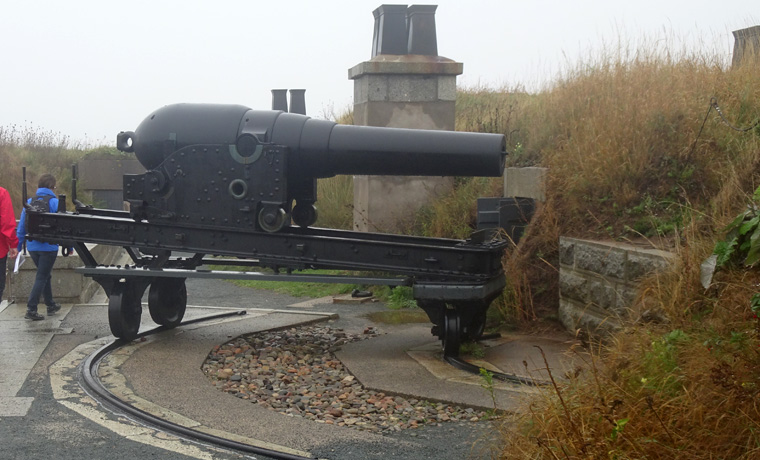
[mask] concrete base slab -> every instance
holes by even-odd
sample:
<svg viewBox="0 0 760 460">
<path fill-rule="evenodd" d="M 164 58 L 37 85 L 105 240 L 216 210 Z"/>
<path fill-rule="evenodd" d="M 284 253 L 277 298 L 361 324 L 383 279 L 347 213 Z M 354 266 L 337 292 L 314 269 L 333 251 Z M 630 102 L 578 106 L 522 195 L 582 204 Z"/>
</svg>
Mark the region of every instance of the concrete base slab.
<svg viewBox="0 0 760 460">
<path fill-rule="evenodd" d="M 296 455 L 308 455 L 308 453 L 273 444 L 266 441 L 224 431 L 216 424 L 204 423 L 204 418 L 192 413 L 186 417 L 177 407 L 197 407 L 204 416 L 212 407 L 216 417 L 227 417 L 227 408 L 221 408 L 217 414 L 217 404 L 213 402 L 208 406 L 198 406 L 198 401 L 208 401 L 208 394 L 225 401 L 228 397 L 207 384 L 201 385 L 193 380 L 205 379 L 199 367 L 211 347 L 243 331 L 249 332 L 259 327 L 278 327 L 312 321 L 317 318 L 329 319 L 335 315 L 322 313 L 300 312 L 286 314 L 272 310 L 260 310 L 248 309 L 245 315 L 236 315 L 187 325 L 153 334 L 127 344 L 104 359 L 99 368 L 99 374 L 104 385 L 114 394 L 138 408 L 183 426 L 253 445 L 272 448 Z M 64 406 L 113 432 L 147 445 L 181 453 L 192 458 L 214 458 L 179 439 L 148 427 L 140 426 L 126 418 L 116 416 L 104 410 L 84 392 L 77 383 L 79 364 L 91 353 L 114 339 L 107 336 L 79 346 L 50 366 L 50 380 L 54 397 Z M 185 318 L 190 319 L 241 309 L 189 306 Z M 149 380 L 147 397 L 141 396 L 147 392 L 141 384 L 145 379 Z M 250 416 L 250 408 L 241 408 L 245 416 Z M 228 416 L 239 422 L 242 414 Z M 135 363 L 139 371 L 135 373 L 129 370 Z M 157 397 L 152 391 L 160 392 Z"/>
<path fill-rule="evenodd" d="M 417 349 L 408 351 L 407 354 L 414 359 L 430 373 L 438 379 L 459 384 L 473 385 L 483 387 L 485 383 L 484 379 L 479 375 L 474 374 L 458 369 L 445 361 L 437 343 L 434 343 L 424 349 Z M 536 387 L 525 385 L 518 385 L 494 379 L 493 384 L 494 389 L 501 391 L 523 393 L 536 393 Z M 503 372 L 501 369 L 489 362 L 478 360 L 467 360 L 472 364 L 486 369 L 492 371 Z"/>
<path fill-rule="evenodd" d="M 550 375 L 556 379 L 565 379 L 568 374 L 575 372 L 578 367 L 582 367 L 588 363 L 588 354 L 582 348 L 579 342 L 568 335 L 562 338 L 519 335 L 506 335 L 497 339 L 483 341 L 486 346 L 484 360 L 503 372 L 541 381 L 549 381 Z"/>
<path fill-rule="evenodd" d="M 71 309 L 71 305 L 64 305 L 62 309 L 54 315 L 48 316 L 42 321 L 33 321 L 22 318 L 26 311 L 26 304 L 4 302 L 5 306 L 0 311 L 0 351 L 0 416 L 26 416 L 34 398 L 20 398 L 16 397 L 33 368 L 55 334 L 67 334 L 72 330 L 59 327 L 62 321 Z M 40 310 L 44 313 L 44 304 Z"/>
<path fill-rule="evenodd" d="M 481 376 L 457 369 L 444 361 L 439 340 L 429 338 L 429 325 L 410 325 L 394 329 L 392 334 L 345 345 L 336 355 L 367 388 L 388 393 L 447 402 L 489 410 L 494 408 L 516 413 L 523 409 L 523 397 L 540 391 L 538 387 L 493 379 L 494 399 L 492 399 L 486 383 Z M 511 374 L 540 382 L 548 382 L 550 370 L 554 379 L 564 379 L 565 375 L 588 363 L 588 357 L 569 336 L 561 338 L 519 335 L 506 335 L 499 338 L 480 342 L 486 348 L 483 359 L 464 358 L 472 364 L 493 371 Z M 481 387 L 483 391 L 473 390 L 473 386 Z"/>
<path fill-rule="evenodd" d="M 443 402 L 486 410 L 497 409 L 512 412 L 518 411 L 522 406 L 521 396 L 535 390 L 528 386 L 498 382 L 495 386 L 494 399 L 486 388 L 473 390 L 473 386 L 481 386 L 484 382 L 480 377 L 454 368 L 443 361 L 439 342 L 430 336 L 429 325 L 425 324 L 395 326 L 392 334 L 383 335 L 367 340 L 347 344 L 335 354 L 358 380 L 366 387 L 372 390 L 414 398 Z"/>
<path fill-rule="evenodd" d="M 296 455 L 308 455 L 307 452 L 285 446 L 299 443 L 277 443 L 281 438 L 303 438 L 295 431 L 278 429 L 284 419 L 279 414 L 251 405 L 241 405 L 237 399 L 212 387 L 201 370 L 201 365 L 212 347 L 240 334 L 280 327 L 292 327 L 317 320 L 335 318 L 333 314 L 305 312 L 285 312 L 274 310 L 248 310 L 246 315 L 201 322 L 161 332 L 130 343 L 105 358 L 100 365 L 99 374 L 105 386 L 114 394 L 138 408 L 186 427 L 253 445 L 270 448 Z M 93 416 L 86 395 L 65 391 L 73 381 L 71 375 L 84 357 L 103 345 L 104 338 L 78 347 L 51 367 L 51 384 L 57 399 L 70 408 L 118 433 L 135 428 L 128 424 L 117 423 L 105 416 Z M 252 412 L 260 412 L 259 417 L 280 421 L 263 423 L 272 433 L 268 436 L 261 433 L 262 427 L 251 429 L 250 424 L 239 422 L 252 416 Z M 188 308 L 187 318 L 204 313 L 217 313 L 226 309 Z M 155 434 L 145 432 L 145 442 L 155 445 Z M 182 382 L 181 391 L 177 387 L 166 382 Z"/>
<path fill-rule="evenodd" d="M 334 297 L 330 296 L 314 299 L 309 299 L 305 301 L 295 303 L 288 305 L 288 309 L 289 308 L 310 309 L 317 305 L 324 304 L 331 304 Z"/>
<path fill-rule="evenodd" d="M 113 392 L 139 408 L 182 425 L 254 445 L 267 446 L 297 454 L 326 451 L 336 445 L 374 445 L 404 453 L 412 438 L 396 439 L 286 416 L 241 400 L 212 386 L 200 368 L 210 349 L 240 335 L 274 328 L 293 327 L 338 315 L 316 311 L 315 305 L 330 302 L 332 297 L 299 302 L 282 309 L 245 309 L 248 314 L 192 324 L 161 332 L 133 342 L 103 360 L 99 371 L 105 385 Z M 495 381 L 491 392 L 481 377 L 458 370 L 443 361 L 439 341 L 430 335 L 429 324 L 411 323 L 378 328 L 390 333 L 344 345 L 335 354 L 366 388 L 386 393 L 483 409 L 496 409 L 509 412 L 522 412 L 527 396 L 539 390 L 534 387 Z M 104 412 L 75 382 L 76 368 L 87 355 L 113 338 L 102 337 L 88 344 L 89 352 L 80 347 L 49 367 L 53 395 L 61 404 L 94 422 L 135 441 L 178 452 L 183 443 L 164 434 L 139 426 Z M 516 373 L 522 368 L 526 376 L 541 373 L 543 358 L 537 346 L 543 350 L 553 374 L 566 364 L 564 353 L 573 343 L 551 338 L 514 335 L 485 342 L 485 357 L 473 363 L 490 369 Z M 14 398 L 25 375 L 0 396 L 0 415 L 23 416 L 32 404 L 31 398 Z M 45 348 L 44 326 L 31 335 L 25 328 L 33 327 L 11 315 L 2 320 L 9 310 L 0 314 L 0 323 L 18 328 L 19 341 Z M 205 306 L 188 306 L 186 319 L 242 309 Z M 142 331 L 155 327 L 146 311 L 143 316 Z M 69 317 L 94 315 L 96 311 L 80 309 Z M 195 458 L 207 458 L 198 452 L 185 454 Z M 96 305 L 102 310 L 107 304 Z"/>
<path fill-rule="evenodd" d="M 334 296 L 332 299 L 332 303 L 343 304 L 359 304 L 371 302 L 375 302 L 376 301 L 373 296 L 365 297 L 354 297 L 350 294 L 346 294 L 344 295 Z"/>
<path fill-rule="evenodd" d="M 28 412 L 34 399 L 31 397 L 8 397 L 0 396 L 0 417 L 20 417 L 25 416 Z"/>
</svg>

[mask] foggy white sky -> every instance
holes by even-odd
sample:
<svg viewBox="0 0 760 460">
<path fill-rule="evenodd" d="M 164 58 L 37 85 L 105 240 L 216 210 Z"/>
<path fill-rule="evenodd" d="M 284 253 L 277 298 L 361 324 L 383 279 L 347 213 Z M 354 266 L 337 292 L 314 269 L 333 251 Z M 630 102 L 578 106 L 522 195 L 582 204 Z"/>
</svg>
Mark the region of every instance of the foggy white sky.
<svg viewBox="0 0 760 460">
<path fill-rule="evenodd" d="M 163 105 L 180 102 L 237 103 L 260 109 L 270 109 L 272 88 L 306 88 L 307 115 L 321 118 L 331 110 L 339 112 L 353 104 L 353 82 L 347 79 L 347 69 L 371 57 L 373 10 L 384 2 L 379 0 L 299 1 L 220 0 L 216 1 L 180 0 L 43 0 L 3 2 L 0 8 L 0 126 L 22 125 L 59 133 L 81 141 L 113 144 L 118 131 L 134 129 L 149 113 Z M 672 39 L 718 51 L 730 58 L 734 41 L 731 31 L 760 24 L 756 0 L 725 0 L 721 2 L 701 0 L 627 0 L 524 1 L 504 0 L 437 0 L 418 4 L 437 4 L 436 20 L 439 54 L 464 63 L 464 74 L 458 78 L 458 86 L 535 87 L 552 79 L 563 66 L 571 65 L 603 45 L 624 41 Z"/>
</svg>

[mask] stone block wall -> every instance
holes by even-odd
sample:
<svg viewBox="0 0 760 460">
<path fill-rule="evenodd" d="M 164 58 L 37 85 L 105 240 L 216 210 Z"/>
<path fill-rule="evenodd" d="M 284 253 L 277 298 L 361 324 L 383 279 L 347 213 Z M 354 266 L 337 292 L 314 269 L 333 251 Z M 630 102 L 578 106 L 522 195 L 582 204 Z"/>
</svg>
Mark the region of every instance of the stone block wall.
<svg viewBox="0 0 760 460">
<path fill-rule="evenodd" d="M 74 268 L 85 266 L 79 256 L 75 253 L 67 257 L 60 256 L 60 251 L 54 266 L 52 277 L 52 287 L 54 299 L 60 303 L 87 303 L 100 286 L 91 279 L 75 272 Z M 27 258 L 17 274 L 12 273 L 13 265 L 9 259 L 8 264 L 9 273 L 7 277 L 4 295 L 6 299 L 14 298 L 17 303 L 26 304 L 32 286 L 36 275 L 36 266 L 27 253 Z M 119 247 L 100 245 L 88 245 L 89 249 L 97 261 L 104 264 L 114 264 L 126 253 Z"/>
<path fill-rule="evenodd" d="M 559 318 L 563 325 L 572 332 L 580 328 L 598 334 L 604 334 L 620 327 L 621 322 L 629 313 L 638 294 L 638 281 L 647 274 L 665 269 L 673 261 L 673 255 L 664 251 L 653 249 L 645 249 L 630 245 L 612 242 L 598 242 L 565 237 L 560 237 L 560 295 Z"/>
</svg>

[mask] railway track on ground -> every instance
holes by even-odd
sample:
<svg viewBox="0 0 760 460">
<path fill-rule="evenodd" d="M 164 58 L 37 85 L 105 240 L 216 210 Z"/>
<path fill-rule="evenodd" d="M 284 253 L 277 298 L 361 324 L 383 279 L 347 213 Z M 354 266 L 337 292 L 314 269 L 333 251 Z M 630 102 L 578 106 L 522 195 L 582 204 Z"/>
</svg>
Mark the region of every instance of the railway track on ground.
<svg viewBox="0 0 760 460">
<path fill-rule="evenodd" d="M 98 374 L 98 367 L 103 359 L 129 342 L 121 340 L 116 340 L 88 356 L 81 368 L 81 384 L 88 393 L 101 403 L 137 422 L 163 432 L 191 442 L 244 455 L 260 455 L 279 460 L 302 460 L 312 458 L 243 443 L 216 436 L 189 428 L 169 421 L 144 411 L 122 400 L 110 392 L 102 383 Z M 203 317 L 182 322 L 180 326 L 194 323 L 213 320 L 231 316 L 244 315 L 245 311 L 233 312 Z M 138 339 L 166 330 L 168 328 L 160 327 L 155 329 L 139 334 Z"/>
<path fill-rule="evenodd" d="M 109 355 L 131 342 L 118 339 L 99 349 L 87 357 L 80 369 L 80 383 L 89 395 L 115 412 L 121 414 L 138 423 L 193 443 L 242 455 L 257 455 L 275 459 L 292 460 L 308 459 L 309 457 L 244 443 L 227 439 L 174 423 L 140 409 L 114 395 L 101 382 L 98 371 L 100 363 Z M 549 382 L 491 370 L 487 370 L 492 378 L 499 380 L 522 385 L 541 386 L 549 384 Z M 456 368 L 477 375 L 481 373 L 481 368 L 460 358 L 458 354 L 444 353 L 443 359 Z M 185 326 L 190 324 L 246 314 L 246 311 L 237 311 L 187 320 L 178 325 Z M 169 327 L 159 327 L 137 335 L 137 340 L 170 329 Z"/>
</svg>

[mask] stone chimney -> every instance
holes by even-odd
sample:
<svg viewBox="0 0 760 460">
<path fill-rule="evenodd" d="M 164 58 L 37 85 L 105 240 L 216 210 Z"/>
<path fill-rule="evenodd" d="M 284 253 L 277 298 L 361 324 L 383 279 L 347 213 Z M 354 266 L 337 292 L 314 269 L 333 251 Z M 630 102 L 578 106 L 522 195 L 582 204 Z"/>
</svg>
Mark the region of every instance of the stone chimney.
<svg viewBox="0 0 760 460">
<path fill-rule="evenodd" d="M 760 26 L 755 26 L 749 28 L 733 31 L 735 40 L 732 63 L 732 67 L 737 67 L 742 64 L 753 62 L 757 62 L 760 57 Z"/>
<path fill-rule="evenodd" d="M 382 5 L 372 12 L 375 20 L 371 59 L 355 66 L 348 71 L 349 79 L 354 80 L 354 121 L 355 125 L 419 129 L 454 130 L 455 124 L 456 76 L 462 74 L 463 64 L 438 55 L 435 20 L 436 5 Z M 354 229 L 362 231 L 397 232 L 415 213 L 417 209 L 451 187 L 454 179 L 410 176 L 354 176 Z"/>
</svg>

